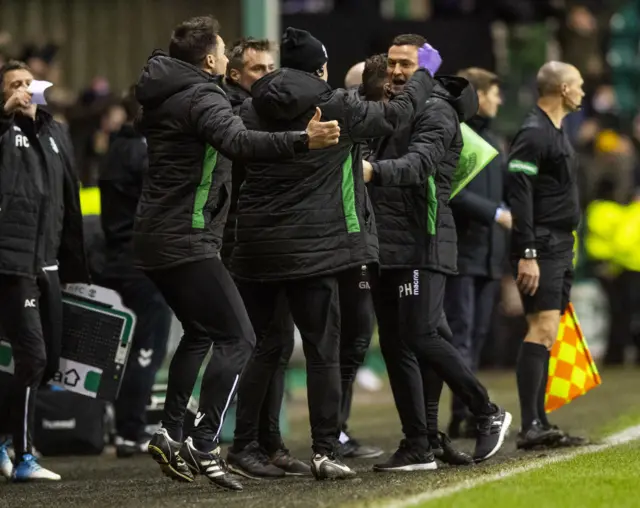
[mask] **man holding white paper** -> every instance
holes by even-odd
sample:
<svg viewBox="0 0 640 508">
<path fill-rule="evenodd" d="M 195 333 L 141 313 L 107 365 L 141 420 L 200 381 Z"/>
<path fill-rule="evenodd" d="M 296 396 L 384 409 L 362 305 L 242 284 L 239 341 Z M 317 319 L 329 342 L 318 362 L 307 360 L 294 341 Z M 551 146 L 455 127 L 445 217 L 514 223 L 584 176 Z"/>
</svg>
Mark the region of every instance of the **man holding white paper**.
<svg viewBox="0 0 640 508">
<path fill-rule="evenodd" d="M 15 453 L 15 468 L 8 457 L 7 450 L 10 440 L 0 436 L 0 473 L 16 481 L 60 480 L 60 476 L 40 466 L 33 454 L 33 430 L 36 395 L 38 388 L 52 377 L 58 368 L 62 331 L 62 304 L 60 284 L 68 282 L 88 282 L 88 272 L 84 248 L 78 186 L 73 167 L 70 139 L 65 128 L 33 102 L 34 97 L 42 104 L 46 87 L 34 82 L 32 73 L 24 63 L 11 61 L 0 70 L 0 80 L 3 95 L 0 112 L 0 309 L 0 324 L 4 337 L 12 346 L 14 370 L 11 382 L 0 387 L 0 414 L 9 416 L 0 423 L 8 422 Z"/>
<path fill-rule="evenodd" d="M 473 371 L 478 369 L 481 351 L 489 332 L 491 316 L 499 291 L 499 281 L 502 274 L 506 251 L 506 230 L 511 228 L 511 212 L 501 204 L 504 198 L 504 174 L 506 170 L 505 154 L 499 154 L 464 188 L 451 200 L 458 240 L 458 275 L 447 278 L 445 294 L 445 311 L 453 336 L 453 343 Z M 500 141 L 490 130 L 491 121 L 495 117 L 502 102 L 497 75 L 483 69 L 469 68 L 458 73 L 474 86 L 478 96 L 479 108 L 478 113 L 466 123 L 483 139 L 500 151 Z M 454 397 L 452 401 L 452 416 L 448 430 L 450 437 L 475 437 L 477 423 L 461 399 Z"/>
</svg>

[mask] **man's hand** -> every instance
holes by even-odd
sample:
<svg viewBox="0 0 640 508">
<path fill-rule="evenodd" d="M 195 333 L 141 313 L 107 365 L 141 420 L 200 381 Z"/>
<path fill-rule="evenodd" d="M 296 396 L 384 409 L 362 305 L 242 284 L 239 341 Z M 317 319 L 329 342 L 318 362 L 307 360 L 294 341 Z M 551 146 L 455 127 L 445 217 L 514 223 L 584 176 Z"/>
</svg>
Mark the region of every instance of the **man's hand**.
<svg viewBox="0 0 640 508">
<path fill-rule="evenodd" d="M 340 136 L 340 129 L 337 121 L 320 122 L 321 116 L 321 112 L 320 108 L 316 108 L 316 112 L 307 127 L 306 131 L 309 137 L 309 149 L 322 149 L 337 144 Z"/>
<path fill-rule="evenodd" d="M 512 229 L 512 213 L 508 210 L 502 209 L 498 215 L 496 221 L 499 225 L 508 230 Z"/>
<path fill-rule="evenodd" d="M 538 264 L 536 259 L 520 259 L 518 265 L 518 270 L 516 282 L 520 291 L 524 294 L 533 296 L 537 291 L 539 284 L 540 273 Z"/>
<path fill-rule="evenodd" d="M 365 160 L 363 160 L 363 174 L 364 182 L 367 183 L 371 181 L 373 177 L 373 169 L 371 163 Z"/>
<path fill-rule="evenodd" d="M 31 94 L 25 89 L 20 89 L 15 92 L 12 95 L 4 104 L 4 113 L 8 115 L 14 114 L 16 110 L 27 108 L 31 103 Z"/>
</svg>

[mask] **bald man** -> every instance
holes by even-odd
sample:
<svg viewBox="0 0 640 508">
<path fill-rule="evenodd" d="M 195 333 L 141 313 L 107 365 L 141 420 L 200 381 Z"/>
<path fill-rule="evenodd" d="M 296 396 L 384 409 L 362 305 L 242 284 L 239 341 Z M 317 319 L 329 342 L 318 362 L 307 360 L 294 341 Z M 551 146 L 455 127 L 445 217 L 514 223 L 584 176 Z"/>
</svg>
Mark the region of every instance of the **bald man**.
<svg viewBox="0 0 640 508">
<path fill-rule="evenodd" d="M 561 316 L 569 302 L 573 276 L 573 232 L 579 223 L 580 215 L 577 184 L 577 158 L 561 123 L 567 115 L 580 109 L 584 95 L 582 75 L 574 66 L 560 62 L 549 62 L 540 69 L 537 78 L 539 97 L 537 104 L 528 115 L 513 142 L 509 158 L 507 184 L 507 199 L 512 211 L 513 223 L 511 255 L 514 272 L 523 303 L 529 327 L 519 353 L 516 371 L 521 410 L 522 426 L 517 442 L 518 448 L 527 449 L 548 446 L 571 446 L 583 444 L 584 440 L 561 431 L 547 420 L 544 405 L 550 351 L 556 339 Z"/>
<path fill-rule="evenodd" d="M 352 66 L 347 73 L 345 77 L 345 88 L 349 89 L 359 87 L 363 82 L 363 74 L 365 67 L 365 62 L 363 61 Z"/>
</svg>

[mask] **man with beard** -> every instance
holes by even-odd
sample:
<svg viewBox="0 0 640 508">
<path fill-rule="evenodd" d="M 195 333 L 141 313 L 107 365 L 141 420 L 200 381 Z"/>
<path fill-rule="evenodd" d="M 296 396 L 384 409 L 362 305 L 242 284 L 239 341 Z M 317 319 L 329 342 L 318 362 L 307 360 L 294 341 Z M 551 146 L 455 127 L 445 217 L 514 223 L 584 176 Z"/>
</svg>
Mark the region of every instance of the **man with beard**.
<svg viewBox="0 0 640 508">
<path fill-rule="evenodd" d="M 273 338 L 268 341 L 283 346 L 271 349 L 267 354 L 276 356 L 278 367 L 272 375 L 264 400 L 259 406 L 250 401 L 237 407 L 235 432 L 238 440 L 247 442 L 246 452 L 239 456 L 229 452 L 228 461 L 230 468 L 249 478 L 308 475 L 311 471 L 309 465 L 293 457 L 283 443 L 280 431 L 280 415 L 285 389 L 285 372 L 293 351 L 294 343 L 294 326 L 286 296 L 281 294 L 274 317 L 268 332 Z M 235 114 L 239 114 L 240 107 L 246 99 L 251 97 L 251 86 L 259 79 L 275 69 L 274 53 L 275 49 L 269 40 L 263 39 L 243 38 L 233 44 L 228 52 L 229 60 L 225 82 L 225 89 Z M 221 252 L 223 262 L 229 266 L 234 245 L 237 203 L 240 188 L 245 179 L 245 163 L 235 161 L 232 166 L 231 201 Z M 259 375 L 243 379 L 241 386 L 247 385 L 246 391 L 249 397 L 261 389 L 248 386 L 257 383 L 262 383 L 265 378 Z M 259 413 L 259 421 L 254 423 L 253 412 Z M 259 361 L 254 368 L 261 368 Z M 247 410 L 251 415 L 245 415 Z"/>
<path fill-rule="evenodd" d="M 453 343 L 473 371 L 478 370 L 482 349 L 490 329 L 490 322 L 499 291 L 506 250 L 506 230 L 511 228 L 511 214 L 502 204 L 504 197 L 503 173 L 506 169 L 506 158 L 500 153 L 451 202 L 458 238 L 458 275 L 448 277 L 445 295 L 445 312 L 453 333 Z M 477 114 L 466 123 L 500 152 L 501 148 L 500 140 L 490 131 L 491 121 L 497 114 L 501 99 L 497 75 L 483 69 L 469 68 L 458 73 L 473 85 L 478 95 L 479 109 Z M 452 401 L 452 415 L 448 430 L 450 437 L 475 437 L 476 422 L 460 399 L 454 397 Z"/>
<path fill-rule="evenodd" d="M 522 419 L 522 425 L 517 444 L 519 448 L 528 449 L 543 445 L 579 445 L 585 442 L 583 438 L 568 435 L 549 423 L 544 407 L 550 351 L 556 339 L 561 317 L 569 302 L 573 276 L 573 233 L 580 220 L 577 180 L 577 158 L 561 122 L 567 115 L 580 109 L 584 95 L 582 78 L 579 71 L 571 65 L 559 62 L 549 62 L 540 69 L 537 78 L 539 97 L 537 105 L 528 115 L 513 142 L 509 156 L 507 194 L 514 221 L 511 250 L 516 282 L 520 291 L 528 324 L 528 331 L 520 350 L 516 369 Z"/>
<path fill-rule="evenodd" d="M 63 308 L 60 283 L 88 282 L 89 275 L 85 256 L 77 177 L 74 170 L 71 143 L 66 128 L 54 120 L 49 113 L 33 104 L 28 90 L 33 80 L 33 74 L 23 62 L 10 61 L 0 69 L 0 80 L 3 96 L 0 112 L 0 307 L 0 327 L 13 349 L 14 373 L 8 386 L 2 386 L 0 415 L 9 427 L 15 454 L 15 468 L 7 455 L 8 439 L 0 437 L 0 474 L 18 481 L 61 480 L 59 475 L 40 466 L 33 454 L 34 417 L 38 388 L 52 379 L 58 369 L 62 337 Z"/>
<path fill-rule="evenodd" d="M 253 99 L 242 107 L 241 116 L 248 126 L 271 132 L 298 127 L 309 119 L 317 107 L 321 107 L 327 117 L 338 119 L 342 134 L 340 143 L 319 155 L 310 154 L 297 157 L 291 162 L 247 164 L 247 177 L 240 193 L 238 208 L 237 237 L 232 266 L 258 339 L 254 360 L 260 357 L 262 348 L 272 347 L 264 341 L 279 294 L 286 294 L 296 324 L 301 332 L 307 365 L 307 384 L 313 448 L 312 472 L 317 479 L 352 477 L 355 473 L 342 463 L 337 456 L 341 401 L 339 285 L 360 279 L 362 265 L 378 263 L 373 214 L 368 206 L 362 178 L 360 141 L 388 134 L 411 119 L 415 110 L 431 94 L 432 78 L 424 69 L 417 70 L 403 93 L 387 103 L 354 100 L 346 90 L 332 90 L 327 83 L 327 55 L 324 46 L 308 32 L 289 28 L 283 36 L 281 47 L 281 69 L 257 81 L 252 88 Z M 436 53 L 430 46 L 418 50 L 421 67 L 431 67 Z M 239 404 L 243 404 L 244 389 L 240 387 Z M 245 378 L 252 379 L 254 370 L 250 367 Z"/>
<path fill-rule="evenodd" d="M 254 348 L 255 335 L 235 283 L 219 258 L 219 251 L 230 202 L 230 159 L 287 159 L 310 150 L 335 145 L 340 137 L 337 122 L 319 123 L 320 110 L 297 132 L 264 133 L 247 131 L 240 119 L 235 115 L 221 86 L 227 63 L 223 41 L 219 35 L 217 22 L 212 17 L 197 17 L 179 24 L 172 34 L 168 55 L 160 51 L 154 52 L 144 69 L 136 87 L 136 97 L 144 108 L 139 125 L 148 142 L 149 167 L 143 176 L 143 185 L 134 228 L 134 251 L 138 267 L 143 269 L 156 285 L 183 326 L 184 334 L 171 363 L 161 429 L 151 439 L 148 449 L 165 474 L 177 480 L 191 482 L 198 472 L 223 489 L 242 490 L 242 485 L 227 470 L 219 454 L 218 440 L 225 414 L 234 396 L 240 375 Z M 183 443 L 182 428 L 187 404 L 204 358 L 211 349 L 212 354 L 202 382 L 200 405 L 191 434 Z"/>
<path fill-rule="evenodd" d="M 486 390 L 465 364 L 459 353 L 440 333 L 446 277 L 456 273 L 456 241 L 455 226 L 449 204 L 452 177 L 462 148 L 460 122 L 470 119 L 478 109 L 477 95 L 467 81 L 458 77 L 438 78 L 433 95 L 419 111 L 413 122 L 379 144 L 376 162 L 364 164 L 365 181 L 372 183 L 371 195 L 379 233 L 381 273 L 372 283 L 381 346 L 405 437 L 397 451 L 387 462 L 373 466 L 376 471 L 406 471 L 436 469 L 433 450 L 443 453 L 449 440 L 437 431 L 437 420 L 428 427 L 425 405 L 438 404 L 443 378 L 454 392 L 464 400 L 478 419 L 478 435 L 474 456 L 475 461 L 487 460 L 501 448 L 512 416 L 491 402 Z M 388 72 L 394 94 L 400 93 L 417 67 L 418 49 L 427 41 L 420 35 L 402 35 L 395 38 L 388 54 Z"/>
</svg>

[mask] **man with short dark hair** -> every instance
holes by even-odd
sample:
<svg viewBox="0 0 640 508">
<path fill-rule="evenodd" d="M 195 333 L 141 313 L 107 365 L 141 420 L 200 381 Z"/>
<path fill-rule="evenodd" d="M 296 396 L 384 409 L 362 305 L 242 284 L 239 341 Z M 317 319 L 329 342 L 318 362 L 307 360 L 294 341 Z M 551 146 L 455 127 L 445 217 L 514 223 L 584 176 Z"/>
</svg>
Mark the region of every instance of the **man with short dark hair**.
<svg viewBox="0 0 640 508">
<path fill-rule="evenodd" d="M 509 156 L 507 187 L 508 203 L 511 207 L 514 222 L 511 249 L 513 267 L 528 323 L 528 332 L 520 349 L 516 370 L 522 420 L 522 425 L 517 444 L 519 448 L 528 449 L 543 445 L 579 445 L 584 443 L 584 439 L 566 434 L 548 422 L 544 406 L 549 366 L 549 353 L 556 339 L 561 317 L 569 302 L 573 276 L 574 231 L 580 219 L 577 179 L 577 159 L 571 143 L 562 127 L 563 119 L 571 113 L 579 110 L 584 96 L 582 75 L 574 66 L 560 62 L 550 62 L 542 66 L 537 76 L 539 96 L 537 104 L 527 117 L 514 139 Z"/>
<path fill-rule="evenodd" d="M 15 454 L 15 467 L 7 457 L 8 440 L 0 438 L 0 473 L 17 481 L 60 480 L 60 476 L 40 466 L 33 454 L 34 415 L 38 388 L 49 381 L 57 371 L 61 347 L 63 311 L 60 284 L 71 282 L 88 282 L 89 276 L 85 254 L 77 177 L 74 170 L 71 143 L 66 128 L 54 120 L 49 113 L 32 103 L 29 89 L 34 76 L 23 62 L 10 61 L 0 71 L 2 98 L 0 113 L 0 310 L 0 327 L 13 349 L 14 372 L 9 387 L 2 386 L 3 404 L 0 413 L 6 418 L 11 429 Z"/>
<path fill-rule="evenodd" d="M 499 291 L 506 250 L 506 230 L 511 228 L 511 214 L 503 204 L 504 195 L 503 174 L 507 168 L 503 154 L 499 153 L 451 202 L 458 240 L 458 275 L 448 277 L 446 286 L 444 307 L 453 336 L 453 344 L 461 354 L 472 371 L 477 371 L 483 346 L 490 329 L 491 319 Z M 491 72 L 478 68 L 468 68 L 457 73 L 472 84 L 478 96 L 479 109 L 477 114 L 465 123 L 501 153 L 501 141 L 490 131 L 491 121 L 497 114 L 501 101 L 498 77 Z M 460 398 L 454 397 L 452 401 L 452 413 L 448 431 L 451 438 L 467 437 L 475 438 L 477 424 Z"/>
<path fill-rule="evenodd" d="M 352 477 L 355 473 L 340 461 L 338 450 L 341 396 L 340 361 L 340 286 L 360 279 L 362 266 L 377 263 L 377 245 L 373 215 L 369 206 L 361 176 L 361 141 L 389 134 L 412 119 L 415 110 L 430 96 L 432 79 L 427 70 L 418 70 L 404 92 L 387 103 L 360 101 L 344 89 L 332 90 L 326 82 L 328 56 L 322 43 L 306 31 L 287 28 L 280 46 L 282 68 L 260 79 L 252 86 L 252 99 L 244 104 L 240 114 L 247 125 L 269 132 L 300 127 L 320 106 L 327 117 L 338 119 L 342 132 L 340 143 L 322 153 L 301 155 L 291 161 L 247 164 L 247 179 L 241 190 L 238 208 L 237 239 L 232 262 L 232 271 L 237 280 L 257 335 L 256 359 L 273 345 L 264 340 L 279 295 L 286 293 L 294 320 L 301 333 L 307 368 L 307 382 L 313 453 L 311 461 L 312 472 L 317 479 Z M 431 65 L 435 51 L 431 48 L 420 48 L 421 67 Z M 235 442 L 230 454 L 241 454 L 247 443 Z M 244 389 L 240 388 L 239 405 L 243 404 Z M 246 378 L 251 378 L 255 371 L 247 370 Z"/>
<path fill-rule="evenodd" d="M 479 419 L 479 430 L 474 457 L 476 461 L 487 460 L 501 448 L 512 416 L 491 402 L 486 390 L 464 363 L 458 352 L 443 336 L 442 316 L 446 277 L 456 273 L 456 241 L 455 226 L 449 204 L 452 178 L 462 149 L 460 123 L 472 117 L 478 109 L 477 96 L 467 81 L 457 77 L 437 77 L 433 96 L 422 105 L 413 122 L 379 143 L 375 163 L 364 162 L 364 179 L 369 183 L 379 234 L 381 272 L 373 277 L 372 286 L 379 328 L 380 346 L 386 362 L 392 389 L 405 437 L 397 451 L 387 462 L 373 466 L 376 471 L 407 471 L 436 469 L 434 451 L 442 461 L 461 464 L 470 462 L 470 458 L 453 450 L 447 437 L 437 431 L 437 408 L 443 381 L 468 404 Z M 418 66 L 418 49 L 427 42 L 421 35 L 408 34 L 395 37 L 388 54 L 388 76 L 392 93 L 401 93 Z"/>
<path fill-rule="evenodd" d="M 124 376 L 115 406 L 116 418 L 116 455 L 122 459 L 147 450 L 149 436 L 146 432 L 146 408 L 151 395 L 156 375 L 165 358 L 172 317 L 171 311 L 156 287 L 145 274 L 134 266 L 133 240 L 135 215 L 142 190 L 142 178 L 148 166 L 146 139 L 134 128 L 133 123 L 139 112 L 140 105 L 136 102 L 133 86 L 121 103 L 127 114 L 127 121 L 118 132 L 112 135 L 99 179 L 101 207 L 100 220 L 105 241 L 104 247 L 105 263 L 100 275 L 100 284 L 118 292 L 122 299 L 124 306 L 133 310 L 136 316 L 136 326 Z"/>
<path fill-rule="evenodd" d="M 378 54 L 370 57 L 366 60 L 362 76 L 362 83 L 360 87 L 361 94 L 366 100 L 375 101 L 380 101 L 388 98 L 387 89 L 387 54 Z"/>
<path fill-rule="evenodd" d="M 193 472 L 203 474 L 221 488 L 241 490 L 242 486 L 227 470 L 219 454 L 218 441 L 224 417 L 233 398 L 243 369 L 254 347 L 255 337 L 236 285 L 220 259 L 219 252 L 230 201 L 230 158 L 249 160 L 293 158 L 296 154 L 337 144 L 339 134 L 337 122 L 320 123 L 318 113 L 297 132 L 250 132 L 233 112 L 222 83 L 227 63 L 224 42 L 218 33 L 218 23 L 211 17 L 196 17 L 179 24 L 172 34 L 168 55 L 160 51 L 154 52 L 144 69 L 136 87 L 136 97 L 144 108 L 139 125 L 148 143 L 149 168 L 143 176 L 142 192 L 134 226 L 134 252 L 137 264 L 152 279 L 183 326 L 184 334 L 171 362 L 162 426 L 150 441 L 149 450 L 166 475 L 181 481 L 194 481 Z M 183 442 L 182 429 L 185 411 L 203 360 L 211 349 L 213 354 L 203 377 L 199 409 L 191 435 Z"/>
</svg>

